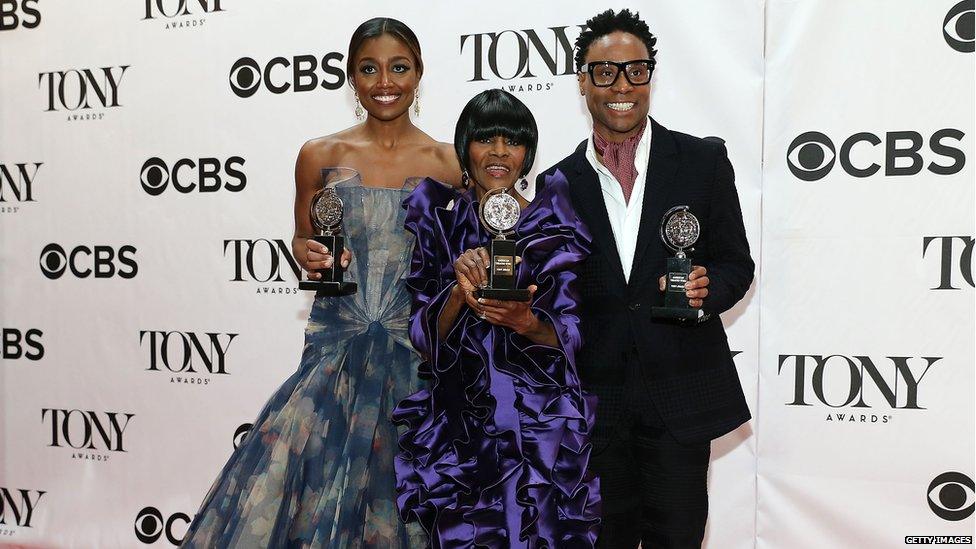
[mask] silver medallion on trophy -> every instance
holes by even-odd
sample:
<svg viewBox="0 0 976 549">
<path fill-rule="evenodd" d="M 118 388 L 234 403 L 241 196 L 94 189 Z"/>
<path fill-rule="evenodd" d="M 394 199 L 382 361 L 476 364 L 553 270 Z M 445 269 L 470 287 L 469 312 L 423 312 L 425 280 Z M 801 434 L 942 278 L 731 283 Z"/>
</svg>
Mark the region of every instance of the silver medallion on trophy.
<svg viewBox="0 0 976 549">
<path fill-rule="evenodd" d="M 346 296 L 357 292 L 357 284 L 343 280 L 344 270 L 339 261 L 344 248 L 344 239 L 341 233 L 341 227 L 343 219 L 343 203 L 336 190 L 336 184 L 356 176 L 353 170 L 342 168 L 324 168 L 321 172 L 322 176 L 319 189 L 313 195 L 310 205 L 311 224 L 317 232 L 311 238 L 325 246 L 333 256 L 333 267 L 316 270 L 323 276 L 318 280 L 304 280 L 299 283 L 299 289 L 315 291 L 317 296 Z"/>
<path fill-rule="evenodd" d="M 529 290 L 516 288 L 516 242 L 507 237 L 513 234 L 521 215 L 521 208 L 516 198 L 507 192 L 510 189 L 500 188 L 487 191 L 482 198 L 479 209 L 479 216 L 483 225 L 494 237 L 489 245 L 488 286 L 477 290 L 475 296 L 505 301 L 527 301 L 530 297 Z"/>
<path fill-rule="evenodd" d="M 698 241 L 700 234 L 700 222 L 689 210 L 687 205 L 673 207 L 664 214 L 660 227 L 660 236 L 665 246 L 674 253 L 674 257 L 667 258 L 667 266 L 664 307 L 652 307 L 651 313 L 653 317 L 675 319 L 696 319 L 703 315 L 701 310 L 690 306 L 685 287 L 692 269 L 691 260 L 687 253 L 693 250 L 692 246 Z"/>
</svg>

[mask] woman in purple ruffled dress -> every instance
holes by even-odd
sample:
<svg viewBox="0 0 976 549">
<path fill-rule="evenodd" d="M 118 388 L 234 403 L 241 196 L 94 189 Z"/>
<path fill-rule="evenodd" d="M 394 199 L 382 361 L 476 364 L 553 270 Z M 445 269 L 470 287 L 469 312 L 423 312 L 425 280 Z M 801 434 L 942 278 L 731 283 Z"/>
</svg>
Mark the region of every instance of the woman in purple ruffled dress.
<svg viewBox="0 0 976 549">
<path fill-rule="evenodd" d="M 421 522 L 433 547 L 516 547 L 549 548 L 593 547 L 599 523 L 599 488 L 597 479 L 588 469 L 595 400 L 581 388 L 574 357 L 580 346 L 574 268 L 588 253 L 591 238 L 572 210 L 566 180 L 558 173 L 538 188 L 535 199 L 528 204 L 512 187 L 528 173 L 534 159 L 538 134 L 533 115 L 522 102 L 509 93 L 493 88 L 474 97 L 460 113 L 454 144 L 465 175 L 466 189 L 458 190 L 425 178 L 404 202 L 407 230 L 417 236 L 407 285 L 414 294 L 409 336 L 427 362 L 421 373 L 428 378 L 428 386 L 399 403 L 393 420 L 406 427 L 395 463 L 398 506 L 402 520 Z M 475 298 L 474 290 L 487 284 L 488 255 L 484 247 L 493 236 L 479 222 L 478 205 L 487 191 L 502 188 L 519 201 L 522 211 L 515 229 L 517 287 L 529 289 L 531 296 L 526 303 Z"/>
</svg>

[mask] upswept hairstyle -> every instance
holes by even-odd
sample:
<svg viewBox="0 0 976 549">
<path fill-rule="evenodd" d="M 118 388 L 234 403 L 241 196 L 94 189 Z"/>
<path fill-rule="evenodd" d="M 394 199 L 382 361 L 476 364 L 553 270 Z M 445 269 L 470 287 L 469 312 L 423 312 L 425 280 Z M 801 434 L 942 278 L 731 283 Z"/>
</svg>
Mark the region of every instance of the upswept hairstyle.
<svg viewBox="0 0 976 549">
<path fill-rule="evenodd" d="M 423 74 L 423 64 L 420 44 L 414 32 L 404 23 L 396 19 L 384 17 L 377 17 L 363 22 L 353 33 L 348 47 L 346 73 L 347 77 L 354 74 L 354 62 L 355 56 L 365 41 L 374 38 L 384 35 L 389 35 L 401 41 L 411 51 L 417 65 L 418 74 Z"/>
<path fill-rule="evenodd" d="M 524 177 L 530 170 L 534 161 L 538 140 L 538 131 L 535 119 L 528 107 L 516 97 L 510 93 L 500 89 L 489 89 L 474 96 L 462 110 L 456 126 L 454 144 L 457 156 L 463 169 L 469 170 L 469 146 L 472 141 L 502 136 L 526 147 L 526 154 L 519 177 Z"/>
<path fill-rule="evenodd" d="M 586 28 L 577 38 L 575 44 L 576 51 L 575 55 L 576 71 L 580 71 L 585 61 L 590 45 L 597 39 L 617 31 L 625 32 L 638 37 L 644 44 L 647 49 L 650 60 L 654 61 L 657 52 L 654 48 L 657 39 L 651 32 L 647 24 L 640 18 L 638 13 L 634 13 L 627 9 L 623 9 L 616 14 L 611 8 L 589 19 L 586 23 Z"/>
</svg>

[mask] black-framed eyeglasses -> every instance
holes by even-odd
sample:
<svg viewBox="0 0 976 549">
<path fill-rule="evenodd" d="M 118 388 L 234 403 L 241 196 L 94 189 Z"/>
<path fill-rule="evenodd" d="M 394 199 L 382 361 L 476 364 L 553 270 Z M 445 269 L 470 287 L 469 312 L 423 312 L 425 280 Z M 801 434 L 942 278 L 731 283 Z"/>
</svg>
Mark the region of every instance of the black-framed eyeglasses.
<svg viewBox="0 0 976 549">
<path fill-rule="evenodd" d="M 586 72 L 589 76 L 592 83 L 598 87 L 611 87 L 617 80 L 622 71 L 626 79 L 633 86 L 645 85 L 649 83 L 655 64 L 654 60 L 644 59 L 623 62 L 597 61 L 583 64 L 580 72 Z"/>
</svg>

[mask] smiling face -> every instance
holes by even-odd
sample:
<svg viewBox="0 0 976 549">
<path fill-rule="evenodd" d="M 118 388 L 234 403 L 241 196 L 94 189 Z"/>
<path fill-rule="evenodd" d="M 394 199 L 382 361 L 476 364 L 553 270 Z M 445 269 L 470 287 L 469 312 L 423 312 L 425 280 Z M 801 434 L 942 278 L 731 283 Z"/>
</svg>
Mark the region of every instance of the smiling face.
<svg viewBox="0 0 976 549">
<path fill-rule="evenodd" d="M 512 139 L 501 136 L 471 141 L 468 147 L 470 176 L 485 189 L 508 188 L 512 186 L 519 177 L 523 168 L 527 149 L 524 144 L 516 143 Z"/>
<path fill-rule="evenodd" d="M 380 120 L 387 121 L 406 115 L 414 99 L 414 94 L 421 76 L 412 52 L 403 42 L 388 34 L 366 40 L 356 53 L 355 73 L 351 78 L 355 90 L 363 107 L 371 116 Z"/>
<path fill-rule="evenodd" d="M 598 87 L 593 84 L 588 74 L 582 73 L 578 76 L 581 93 L 585 96 L 588 109 L 592 118 L 594 129 L 609 141 L 620 142 L 636 134 L 648 116 L 649 106 L 650 84 L 635 86 L 630 84 L 623 74 L 620 74 L 614 84 L 608 87 Z M 649 53 L 643 42 L 635 35 L 621 31 L 617 31 L 601 37 L 592 42 L 587 52 L 585 63 L 602 61 L 623 62 L 649 58 Z"/>
</svg>

